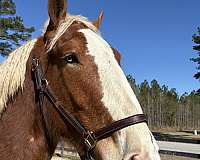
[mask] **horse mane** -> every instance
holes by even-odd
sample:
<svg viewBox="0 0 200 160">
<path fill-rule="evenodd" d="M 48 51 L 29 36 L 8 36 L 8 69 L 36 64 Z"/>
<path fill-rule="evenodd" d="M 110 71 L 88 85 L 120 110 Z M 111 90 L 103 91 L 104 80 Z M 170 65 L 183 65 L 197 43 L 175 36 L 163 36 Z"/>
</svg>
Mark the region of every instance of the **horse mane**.
<svg viewBox="0 0 200 160">
<path fill-rule="evenodd" d="M 0 65 L 0 115 L 4 109 L 9 98 L 14 96 L 20 88 L 21 89 L 23 90 L 24 79 L 25 81 L 26 64 L 32 50 L 37 40 L 38 39 L 35 39 L 30 41 L 24 45 L 20 47 L 11 53 L 10 54 L 8 58 Z M 67 15 L 65 19 L 66 20 L 64 20 L 60 22 L 55 34 L 54 38 L 49 41 L 50 43 L 46 46 L 47 52 L 51 50 L 53 48 L 57 41 L 65 32 L 72 24 L 73 22 L 77 21 L 82 23 L 95 32 L 98 33 L 98 29 L 90 22 L 85 17 L 81 16 L 77 16 Z M 46 26 L 44 30 L 46 33 Z"/>
<path fill-rule="evenodd" d="M 30 41 L 29 42 L 10 53 L 10 54 L 6 60 L 0 65 L 0 109 L 0 113 L 2 113 L 2 112 L 6 106 L 6 104 L 9 98 L 10 97 L 14 96 L 14 95 L 19 89 L 23 89 L 24 80 L 25 80 L 26 65 L 27 61 L 36 41 L 36 39 Z"/>
</svg>

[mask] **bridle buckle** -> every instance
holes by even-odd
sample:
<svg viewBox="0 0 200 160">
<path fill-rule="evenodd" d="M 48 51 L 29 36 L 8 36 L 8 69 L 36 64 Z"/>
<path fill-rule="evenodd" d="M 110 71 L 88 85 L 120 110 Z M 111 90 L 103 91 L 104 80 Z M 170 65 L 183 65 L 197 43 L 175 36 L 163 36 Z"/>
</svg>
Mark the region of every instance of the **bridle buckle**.
<svg viewBox="0 0 200 160">
<path fill-rule="evenodd" d="M 33 58 L 32 61 L 32 71 L 35 71 L 39 65 L 39 60 L 37 58 Z"/>
<path fill-rule="evenodd" d="M 89 131 L 85 134 L 84 138 L 85 136 L 84 141 L 84 142 L 88 150 L 89 151 L 90 151 L 95 148 L 97 141 L 95 137 L 93 132 Z"/>
</svg>

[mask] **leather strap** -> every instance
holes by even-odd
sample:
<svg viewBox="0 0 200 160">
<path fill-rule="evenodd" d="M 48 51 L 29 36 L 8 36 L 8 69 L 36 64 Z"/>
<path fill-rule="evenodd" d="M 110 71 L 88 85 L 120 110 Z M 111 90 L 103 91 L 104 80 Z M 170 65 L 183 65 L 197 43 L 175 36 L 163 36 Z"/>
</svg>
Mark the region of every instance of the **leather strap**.
<svg viewBox="0 0 200 160">
<path fill-rule="evenodd" d="M 128 117 L 114 122 L 93 132 L 85 128 L 80 121 L 71 114 L 64 109 L 65 108 L 58 100 L 48 84 L 47 80 L 43 78 L 43 71 L 38 59 L 33 57 L 32 62 L 32 69 L 34 77 L 35 86 L 36 90 L 39 94 L 38 99 L 39 97 L 39 103 L 41 108 L 43 104 L 44 103 L 42 103 L 45 96 L 51 102 L 53 106 L 60 116 L 65 124 L 66 125 L 71 125 L 80 136 L 82 137 L 84 145 L 85 151 L 85 155 L 81 157 L 81 160 L 90 160 L 93 150 L 95 147 L 97 142 L 108 137 L 109 137 L 115 132 L 127 127 L 140 123 L 147 122 L 146 118 L 144 114 L 139 114 Z"/>
<path fill-rule="evenodd" d="M 112 135 L 115 132 L 127 127 L 140 123 L 145 122 L 147 123 L 146 116 L 143 114 L 138 114 L 136 115 L 135 115 L 128 117 L 127 118 L 116 121 L 102 128 L 98 129 L 94 132 L 94 135 L 98 141 L 108 137 Z"/>
<path fill-rule="evenodd" d="M 65 124 L 65 125 L 69 125 L 70 124 L 76 131 L 77 132 L 81 135 L 83 135 L 87 133 L 87 131 L 83 125 L 73 116 L 68 112 L 64 110 L 64 108 L 56 98 L 51 89 L 48 85 L 44 91 L 45 96 L 47 97 L 49 101 L 53 104 L 54 107 L 59 114 L 63 120 Z"/>
</svg>

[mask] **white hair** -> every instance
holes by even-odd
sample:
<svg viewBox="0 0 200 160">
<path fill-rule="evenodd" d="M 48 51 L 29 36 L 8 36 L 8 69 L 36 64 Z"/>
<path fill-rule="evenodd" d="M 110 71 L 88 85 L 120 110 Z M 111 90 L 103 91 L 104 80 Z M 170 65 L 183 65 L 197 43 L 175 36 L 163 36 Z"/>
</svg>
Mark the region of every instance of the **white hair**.
<svg viewBox="0 0 200 160">
<path fill-rule="evenodd" d="M 58 40 L 75 21 L 80 22 L 87 26 L 90 29 L 97 33 L 99 33 L 97 28 L 90 22 L 89 22 L 87 18 L 79 15 L 70 15 L 68 14 L 65 19 L 60 22 L 58 26 L 54 37 L 46 47 L 47 52 L 49 52 L 55 45 Z M 48 20 L 45 25 L 44 31 L 46 32 L 47 27 L 49 22 L 49 20 Z"/>
<path fill-rule="evenodd" d="M 11 53 L 10 54 L 6 60 L 0 65 L 0 109 L 0 114 L 5 107 L 9 97 L 12 97 L 19 89 L 23 89 L 24 79 L 25 81 L 26 64 L 32 49 L 33 49 L 34 46 L 37 39 L 35 39 L 30 41 L 24 45 L 20 47 Z"/>
</svg>

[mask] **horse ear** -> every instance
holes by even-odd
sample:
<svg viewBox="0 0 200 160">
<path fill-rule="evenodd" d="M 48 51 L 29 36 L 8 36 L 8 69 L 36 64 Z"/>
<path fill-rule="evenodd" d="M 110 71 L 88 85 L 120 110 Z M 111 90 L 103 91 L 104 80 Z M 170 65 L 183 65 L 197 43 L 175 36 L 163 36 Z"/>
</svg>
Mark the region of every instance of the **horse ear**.
<svg viewBox="0 0 200 160">
<path fill-rule="evenodd" d="M 100 14 L 98 17 L 93 23 L 94 26 L 98 29 L 99 29 L 102 22 L 103 17 L 104 13 L 102 10 Z"/>
<path fill-rule="evenodd" d="M 121 66 L 121 62 L 120 64 L 121 60 L 121 54 L 114 48 L 112 48 L 115 58 L 120 66 Z"/>
<path fill-rule="evenodd" d="M 65 0 L 48 0 L 48 11 L 50 20 L 49 25 L 51 26 L 47 26 L 52 29 L 53 28 L 57 27 L 58 23 L 59 25 L 60 20 L 64 19 L 66 17 L 67 11 L 67 1 Z"/>
</svg>

